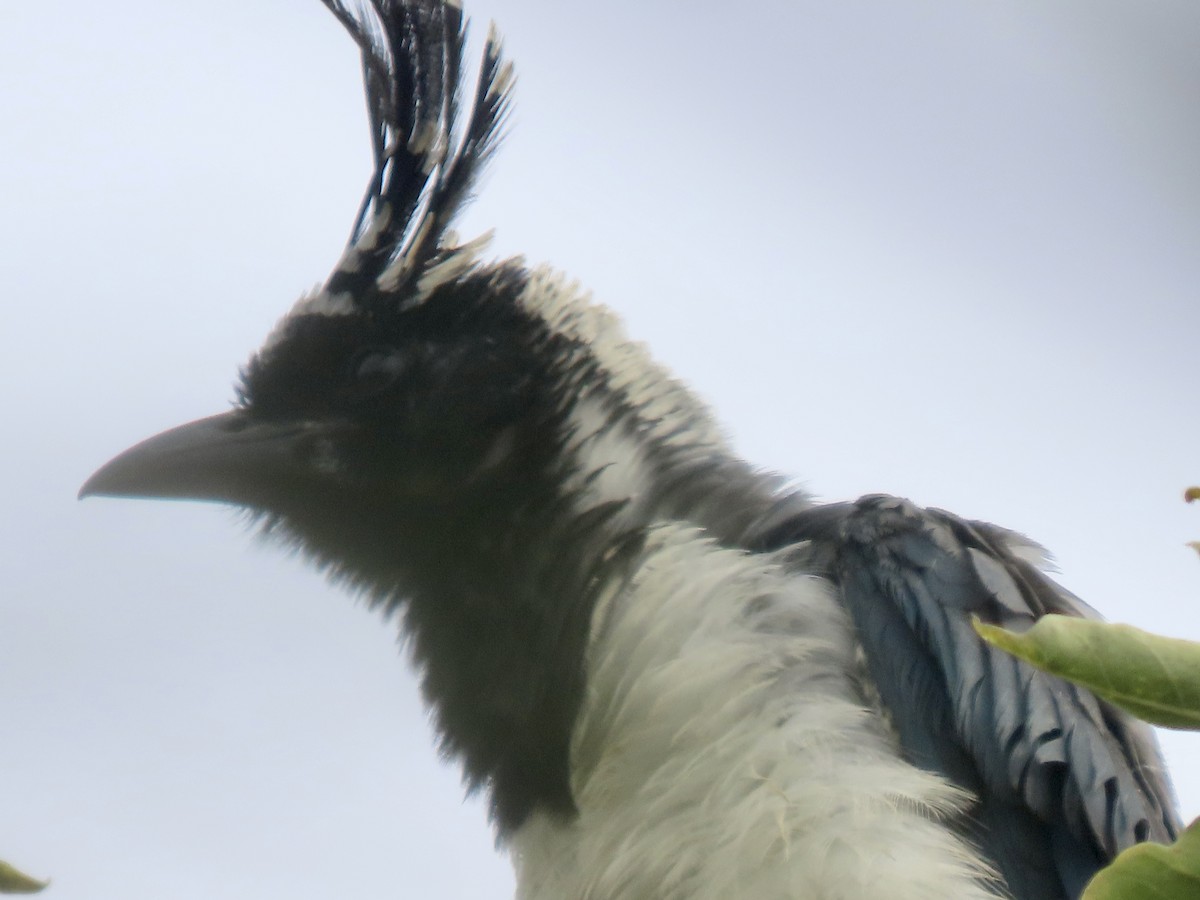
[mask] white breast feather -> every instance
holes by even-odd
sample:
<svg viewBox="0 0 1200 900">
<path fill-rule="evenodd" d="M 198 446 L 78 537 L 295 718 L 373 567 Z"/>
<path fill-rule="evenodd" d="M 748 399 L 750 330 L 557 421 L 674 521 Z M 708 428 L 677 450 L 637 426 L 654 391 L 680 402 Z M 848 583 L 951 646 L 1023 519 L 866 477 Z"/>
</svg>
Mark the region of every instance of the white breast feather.
<svg viewBox="0 0 1200 900">
<path fill-rule="evenodd" d="M 823 580 L 791 575 L 766 558 L 718 547 L 692 528 L 672 524 L 655 527 L 632 582 L 597 607 L 588 655 L 588 688 L 572 743 L 573 790 L 580 816 L 567 823 L 539 813 L 514 835 L 511 846 L 518 873 L 518 900 L 859 900 L 980 900 L 1000 897 L 975 851 L 951 833 L 944 820 L 970 804 L 970 798 L 937 777 L 899 760 L 895 739 L 856 693 L 851 679 L 856 663 L 851 626 Z"/>
</svg>

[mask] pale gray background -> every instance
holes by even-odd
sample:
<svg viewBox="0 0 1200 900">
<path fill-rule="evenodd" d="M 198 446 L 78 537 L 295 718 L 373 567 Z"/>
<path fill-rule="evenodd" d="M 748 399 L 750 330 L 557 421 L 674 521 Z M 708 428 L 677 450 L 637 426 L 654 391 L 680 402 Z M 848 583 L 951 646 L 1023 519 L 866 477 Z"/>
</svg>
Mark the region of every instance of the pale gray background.
<svg viewBox="0 0 1200 900">
<path fill-rule="evenodd" d="M 1200 176 L 1200 8 L 1192 0 L 701 2 L 468 2 L 478 27 L 497 18 L 521 73 L 513 132 L 462 231 L 498 226 L 496 251 L 554 263 L 582 280 L 719 410 L 741 452 L 833 499 L 882 489 L 1024 530 L 1056 551 L 1065 583 L 1113 618 L 1200 639 L 1200 562 L 1182 543 L 1200 536 L 1200 510 L 1181 503 L 1182 488 L 1200 480 Z M 54 900 L 191 900 L 195 898 L 507 898 L 512 881 L 476 803 L 461 804 L 456 771 L 438 765 L 412 680 L 385 625 L 287 555 L 258 545 L 228 510 L 195 505 L 73 500 L 81 480 L 114 452 L 164 427 L 226 408 L 235 371 L 297 295 L 325 276 L 345 237 L 370 165 L 355 48 L 316 0 L 73 3 L 6 3 L 0 11 L 0 261 L 2 265 L 3 509 L 0 543 L 0 855 L 55 879 Z M 1186 814 L 1200 813 L 1199 736 L 1166 736 Z"/>
</svg>

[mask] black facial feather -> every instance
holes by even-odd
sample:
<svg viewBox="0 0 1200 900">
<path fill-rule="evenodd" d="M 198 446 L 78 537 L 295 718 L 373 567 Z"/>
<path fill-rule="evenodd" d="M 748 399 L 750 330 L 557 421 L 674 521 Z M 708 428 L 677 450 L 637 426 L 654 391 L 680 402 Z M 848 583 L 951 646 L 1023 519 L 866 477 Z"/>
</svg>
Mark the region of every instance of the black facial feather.
<svg viewBox="0 0 1200 900">
<path fill-rule="evenodd" d="M 422 304 L 371 308 L 338 315 L 294 314 L 242 374 L 240 409 L 250 421 L 320 421 L 321 439 L 295 445 L 324 475 L 317 482 L 280 492 L 264 503 L 268 530 L 298 547 L 327 571 L 363 591 L 376 604 L 403 615 L 405 635 L 435 718 L 443 752 L 460 759 L 470 788 L 487 788 L 500 835 L 518 827 L 535 807 L 567 814 L 572 808 L 568 766 L 570 733 L 582 698 L 584 649 L 598 586 L 619 576 L 642 541 L 641 531 L 607 527 L 620 504 L 587 507 L 562 490 L 566 405 L 582 372 L 562 363 L 577 356 L 576 347 L 515 304 L 526 277 L 518 265 L 510 264 L 443 283 Z"/>
<path fill-rule="evenodd" d="M 614 504 L 579 513 L 566 497 L 556 496 L 535 460 L 517 455 L 502 476 L 455 499 L 453 492 L 432 491 L 407 499 L 403 516 L 377 482 L 311 493 L 283 505 L 271 523 L 279 535 L 292 541 L 335 577 L 364 592 L 375 606 L 403 615 L 403 634 L 421 676 L 423 693 L 432 710 L 443 753 L 461 761 L 469 789 L 488 789 L 493 819 L 502 838 L 521 825 L 535 808 L 566 815 L 574 809 L 569 777 L 569 742 L 582 698 L 586 640 L 599 588 L 619 579 L 643 543 L 640 530 L 621 532 L 605 527 L 620 507 Z M 364 452 L 378 452 L 378 443 L 363 444 Z"/>
</svg>

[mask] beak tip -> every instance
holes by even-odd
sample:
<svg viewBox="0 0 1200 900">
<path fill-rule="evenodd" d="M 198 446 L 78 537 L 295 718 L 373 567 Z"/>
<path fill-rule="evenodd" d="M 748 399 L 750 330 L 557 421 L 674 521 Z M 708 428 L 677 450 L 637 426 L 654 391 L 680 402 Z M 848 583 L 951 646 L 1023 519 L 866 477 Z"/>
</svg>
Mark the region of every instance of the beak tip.
<svg viewBox="0 0 1200 900">
<path fill-rule="evenodd" d="M 96 478 L 94 473 L 81 486 L 78 490 L 76 497 L 77 500 L 83 500 L 89 497 L 95 496 L 99 494 L 96 488 Z"/>
<path fill-rule="evenodd" d="M 122 496 L 126 493 L 121 488 L 130 486 L 121 484 L 122 466 L 113 464 L 121 461 L 123 455 L 103 465 L 88 477 L 77 492 L 77 500 L 82 500 L 90 497 L 103 496 Z"/>
</svg>

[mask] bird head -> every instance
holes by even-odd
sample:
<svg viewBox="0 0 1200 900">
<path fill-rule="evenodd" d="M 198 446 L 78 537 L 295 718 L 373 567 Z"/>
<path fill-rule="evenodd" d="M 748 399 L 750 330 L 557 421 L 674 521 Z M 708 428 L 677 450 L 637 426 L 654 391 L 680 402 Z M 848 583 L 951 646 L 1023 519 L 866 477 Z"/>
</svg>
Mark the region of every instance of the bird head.
<svg viewBox="0 0 1200 900">
<path fill-rule="evenodd" d="M 484 263 L 479 258 L 487 236 L 460 245 L 450 227 L 502 135 L 514 79 L 494 28 L 488 34 L 476 84 L 464 103 L 462 59 L 467 29 L 458 5 L 440 0 L 379 1 L 354 11 L 337 0 L 325 0 L 361 49 L 375 165 L 349 241 L 327 282 L 297 302 L 242 371 L 234 410 L 167 431 L 121 454 L 89 478 L 80 495 L 197 499 L 235 504 L 284 525 L 300 545 L 335 564 L 375 538 L 408 517 L 411 529 L 488 510 L 492 522 L 501 506 L 514 516 L 535 503 L 570 502 L 577 510 L 622 507 L 625 525 L 647 521 L 650 507 L 664 503 L 719 507 L 728 521 L 731 507 L 719 497 L 762 493 L 736 470 L 717 471 L 733 457 L 703 404 L 626 339 L 616 318 L 547 269 L 528 270 L 520 260 Z M 671 477 L 689 466 L 709 469 L 708 479 Z M 692 495 L 671 498 L 671 486 L 687 483 Z"/>
<path fill-rule="evenodd" d="M 302 300 L 243 370 L 234 410 L 169 430 L 126 451 L 94 474 L 81 493 L 220 501 L 280 515 L 300 513 L 307 503 L 326 504 L 330 495 L 403 508 L 454 506 L 473 493 L 532 487 L 530 480 L 545 476 L 550 449 L 562 427 L 561 387 L 552 344 L 564 343 L 515 305 L 513 285 L 523 277 L 518 269 L 500 266 L 467 275 L 439 287 L 429 301 L 406 309 L 334 306 L 324 294 Z"/>
<path fill-rule="evenodd" d="M 235 410 L 167 431 L 118 456 L 89 479 L 80 494 L 196 499 L 232 503 L 272 516 L 303 516 L 310 505 L 328 511 L 331 496 L 347 505 L 446 506 L 471 491 L 519 487 L 542 469 L 557 421 L 555 366 L 564 344 L 518 301 L 529 276 L 518 263 L 480 266 L 477 256 L 484 239 L 460 246 L 448 228 L 500 136 L 512 79 L 494 32 L 489 35 L 474 98 L 465 117 L 459 113 L 458 96 L 465 26 L 457 7 L 439 2 L 378 4 L 373 12 L 352 13 L 338 2 L 328 4 L 362 47 L 376 165 L 348 246 L 325 284 L 298 302 L 242 371 Z"/>
</svg>

